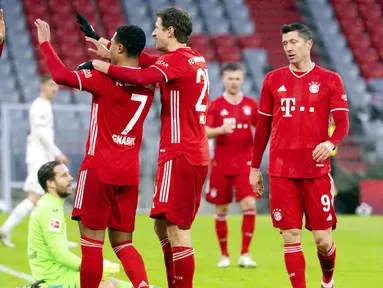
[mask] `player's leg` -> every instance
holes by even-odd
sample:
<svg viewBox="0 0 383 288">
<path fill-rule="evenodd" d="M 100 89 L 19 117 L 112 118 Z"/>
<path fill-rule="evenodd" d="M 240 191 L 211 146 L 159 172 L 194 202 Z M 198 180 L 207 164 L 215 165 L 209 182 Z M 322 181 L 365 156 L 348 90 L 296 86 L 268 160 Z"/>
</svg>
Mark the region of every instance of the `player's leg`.
<svg viewBox="0 0 383 288">
<path fill-rule="evenodd" d="M 114 187 L 114 193 L 110 195 L 112 207 L 108 225 L 109 229 L 109 238 L 113 249 L 115 253 L 120 260 L 124 268 L 126 274 L 132 283 L 134 287 L 149 287 L 147 274 L 143 260 L 140 254 L 136 249 L 132 242 L 132 237 L 135 226 L 135 218 L 138 201 L 138 185 L 134 185 L 130 186 Z"/>
<path fill-rule="evenodd" d="M 37 172 L 40 167 L 39 165 L 33 165 L 28 167 L 28 175 L 24 185 L 24 190 L 28 193 L 28 197 L 18 204 L 13 210 L 5 222 L 0 229 L 0 238 L 4 245 L 11 248 L 16 246 L 10 242 L 10 233 L 12 229 L 16 226 L 29 215 L 38 201 L 44 193 L 43 189 L 38 182 L 37 176 Z"/>
<path fill-rule="evenodd" d="M 174 272 L 174 267 L 172 249 L 168 238 L 166 220 L 164 219 L 155 219 L 154 222 L 154 229 L 157 236 L 160 241 L 164 257 L 164 259 L 166 270 L 167 277 L 168 287 L 169 288 L 175 287 Z"/>
<path fill-rule="evenodd" d="M 297 180 L 269 176 L 270 186 L 270 208 L 273 224 L 273 226 L 280 229 L 284 242 L 284 259 L 286 268 L 293 288 L 306 288 L 305 272 L 306 264 L 301 243 L 303 208 L 303 198 Z"/>
<path fill-rule="evenodd" d="M 317 249 L 317 254 L 322 270 L 322 287 L 333 287 L 334 283 L 333 275 L 335 266 L 336 252 L 336 247 L 333 241 L 332 234 L 332 229 L 336 227 L 337 220 L 334 207 L 334 194 L 335 190 L 333 180 L 330 175 L 314 178 L 316 179 L 305 180 L 305 193 L 306 227 L 307 229 L 312 230 Z"/>
<path fill-rule="evenodd" d="M 233 180 L 236 193 L 236 201 L 241 203 L 242 213 L 243 213 L 242 228 L 242 243 L 241 252 L 240 256 L 238 260 L 238 266 L 246 268 L 256 267 L 256 262 L 252 260 L 252 259 L 249 253 L 249 247 L 252 240 L 255 228 L 256 218 L 256 198 L 254 192 L 253 192 L 249 182 L 250 167 L 246 166 Z"/>
<path fill-rule="evenodd" d="M 227 221 L 229 209 L 229 205 L 232 201 L 233 197 L 233 192 L 232 177 L 225 177 L 221 170 L 215 167 L 212 167 L 211 170 L 208 183 L 209 183 L 205 197 L 208 202 L 215 205 L 215 229 L 218 241 L 220 247 L 221 255 L 219 262 L 217 263 L 217 267 L 226 267 L 230 266 L 230 261 L 228 249 L 228 225 Z"/>
<path fill-rule="evenodd" d="M 102 277 L 103 269 L 103 256 L 102 252 L 104 241 L 105 232 L 110 216 L 110 209 L 111 205 L 109 196 L 112 188 L 98 179 L 98 175 L 96 169 L 89 169 L 80 171 L 77 182 L 76 194 L 74 200 L 74 206 L 72 214 L 72 219 L 79 221 L 79 225 L 81 237 L 81 242 L 82 260 L 80 268 L 80 274 L 81 288 L 93 288 L 98 287 Z"/>
</svg>

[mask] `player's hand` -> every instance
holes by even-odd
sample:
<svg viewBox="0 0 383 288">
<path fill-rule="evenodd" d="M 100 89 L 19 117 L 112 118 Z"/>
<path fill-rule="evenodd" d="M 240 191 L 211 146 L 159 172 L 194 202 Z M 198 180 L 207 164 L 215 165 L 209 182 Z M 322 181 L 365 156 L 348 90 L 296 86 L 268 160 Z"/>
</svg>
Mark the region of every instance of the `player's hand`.
<svg viewBox="0 0 383 288">
<path fill-rule="evenodd" d="M 42 44 L 43 42 L 50 41 L 50 28 L 48 23 L 40 19 L 36 19 L 36 20 L 34 23 L 37 29 L 38 40 L 39 44 Z"/>
<path fill-rule="evenodd" d="M 120 271 L 120 267 L 119 264 L 110 262 L 111 261 L 105 260 L 103 262 L 103 273 L 102 280 L 105 281 L 111 278 L 115 274 L 119 272 Z"/>
<path fill-rule="evenodd" d="M 107 47 L 106 48 L 103 44 L 96 40 L 92 38 L 88 37 L 86 37 L 86 41 L 94 44 L 96 48 L 97 49 L 89 48 L 88 51 L 90 52 L 101 58 L 106 59 L 111 59 L 111 55 L 110 52 Z"/>
<path fill-rule="evenodd" d="M 225 123 L 220 127 L 221 131 L 221 134 L 229 134 L 233 133 L 233 131 L 232 124 L 230 123 Z"/>
<path fill-rule="evenodd" d="M 255 168 L 251 168 L 250 175 L 250 179 L 249 179 L 253 192 L 257 194 L 257 195 L 261 197 L 263 195 L 264 191 L 263 177 L 259 169 Z"/>
<path fill-rule="evenodd" d="M 92 64 L 93 64 L 94 69 L 99 71 L 105 74 L 108 74 L 109 66 L 110 68 L 110 63 L 105 62 L 100 60 L 93 60 Z"/>
<path fill-rule="evenodd" d="M 4 10 L 0 9 L 0 44 L 2 44 L 4 40 L 5 36 L 5 24 L 4 20 L 3 11 Z"/>
<path fill-rule="evenodd" d="M 98 40 L 101 38 L 95 31 L 93 27 L 89 23 L 85 16 L 83 15 L 79 12 L 78 11 L 76 15 L 77 21 L 77 23 L 80 24 L 80 29 L 85 35 L 85 36 Z"/>
<path fill-rule="evenodd" d="M 81 64 L 78 66 L 78 70 L 85 70 L 83 69 L 90 70 L 94 70 L 94 68 L 92 62 L 94 61 L 90 60 L 92 61 L 85 62 Z"/>
<path fill-rule="evenodd" d="M 325 141 L 327 142 L 320 143 L 314 150 L 312 154 L 314 161 L 321 162 L 325 161 L 329 156 L 330 158 L 331 153 L 334 148 L 334 145 L 329 141 Z"/>
<path fill-rule="evenodd" d="M 68 163 L 68 158 L 63 154 L 61 154 L 57 156 L 56 159 L 58 161 L 63 164 L 67 165 Z"/>
</svg>

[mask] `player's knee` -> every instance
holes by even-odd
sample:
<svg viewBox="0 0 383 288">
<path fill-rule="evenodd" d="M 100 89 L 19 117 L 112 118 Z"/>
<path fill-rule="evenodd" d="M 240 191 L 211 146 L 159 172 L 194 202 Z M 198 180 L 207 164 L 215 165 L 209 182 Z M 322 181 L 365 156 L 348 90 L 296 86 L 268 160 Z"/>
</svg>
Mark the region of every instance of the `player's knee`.
<svg viewBox="0 0 383 288">
<path fill-rule="evenodd" d="M 241 202 L 241 206 L 242 210 L 246 210 L 255 209 L 256 207 L 255 202 L 255 200 L 256 202 L 255 197 L 253 197 L 247 196 L 249 197 L 245 197 Z"/>
<path fill-rule="evenodd" d="M 229 211 L 228 212 L 229 208 L 228 210 L 228 205 L 216 205 L 215 209 L 215 213 L 218 215 L 227 215 Z"/>
<path fill-rule="evenodd" d="M 314 240 L 317 247 L 319 249 L 326 252 L 331 248 L 332 244 L 332 237 L 331 230 L 320 230 L 316 231 L 313 231 Z"/>
<path fill-rule="evenodd" d="M 300 229 L 289 229 L 285 230 L 281 230 L 283 239 L 285 244 L 290 244 L 299 243 L 301 242 L 301 238 L 302 230 Z"/>
<path fill-rule="evenodd" d="M 191 241 L 191 235 L 190 230 L 184 230 L 175 225 L 168 225 L 167 230 L 168 237 L 172 247 L 184 246 L 185 247 L 190 247 L 192 246 Z"/>
</svg>

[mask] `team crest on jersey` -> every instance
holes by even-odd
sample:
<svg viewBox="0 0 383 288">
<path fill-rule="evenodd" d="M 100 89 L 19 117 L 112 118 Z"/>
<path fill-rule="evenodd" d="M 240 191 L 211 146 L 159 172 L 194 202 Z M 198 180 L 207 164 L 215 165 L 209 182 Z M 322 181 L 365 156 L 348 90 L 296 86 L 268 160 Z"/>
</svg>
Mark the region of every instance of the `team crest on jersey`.
<svg viewBox="0 0 383 288">
<path fill-rule="evenodd" d="M 225 116 L 229 115 L 228 111 L 225 109 L 223 109 L 220 113 L 221 116 Z"/>
<path fill-rule="evenodd" d="M 281 221 L 282 217 L 281 209 L 274 209 L 272 212 L 272 214 L 275 220 L 277 221 Z"/>
<path fill-rule="evenodd" d="M 49 231 L 56 232 L 60 232 L 61 228 L 61 221 L 56 219 L 50 219 L 50 222 Z"/>
<path fill-rule="evenodd" d="M 243 109 L 244 114 L 248 116 L 252 114 L 251 113 L 252 110 L 250 106 L 244 106 Z"/>
<path fill-rule="evenodd" d="M 210 192 L 210 196 L 213 198 L 215 198 L 217 195 L 217 189 L 213 188 L 212 188 Z"/>
<path fill-rule="evenodd" d="M 320 86 L 320 84 L 316 82 L 312 82 L 308 84 L 310 85 L 309 87 L 309 91 L 314 94 L 319 92 Z"/>
</svg>

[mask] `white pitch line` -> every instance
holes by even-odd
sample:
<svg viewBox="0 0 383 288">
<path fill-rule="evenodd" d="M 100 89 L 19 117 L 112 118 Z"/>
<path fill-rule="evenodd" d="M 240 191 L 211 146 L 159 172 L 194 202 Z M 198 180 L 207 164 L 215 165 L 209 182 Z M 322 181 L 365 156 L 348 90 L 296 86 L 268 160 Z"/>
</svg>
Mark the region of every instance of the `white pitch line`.
<svg viewBox="0 0 383 288">
<path fill-rule="evenodd" d="M 18 271 L 12 269 L 6 266 L 0 264 L 0 272 L 1 272 L 23 279 L 32 283 L 34 280 L 32 276 Z"/>
</svg>

